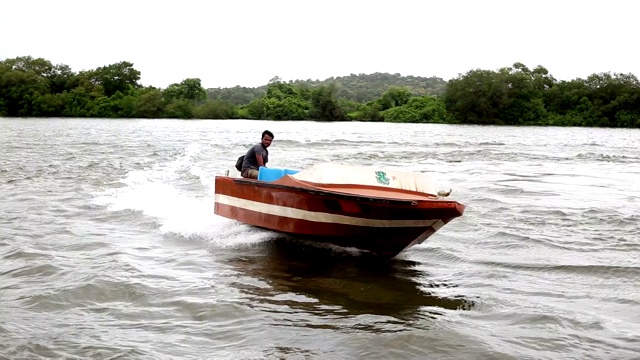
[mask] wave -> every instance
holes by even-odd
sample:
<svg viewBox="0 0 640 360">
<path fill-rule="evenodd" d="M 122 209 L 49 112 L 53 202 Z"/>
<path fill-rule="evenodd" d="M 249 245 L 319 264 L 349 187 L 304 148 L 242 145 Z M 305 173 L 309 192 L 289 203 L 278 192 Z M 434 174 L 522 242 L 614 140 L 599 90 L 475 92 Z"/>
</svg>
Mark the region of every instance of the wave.
<svg viewBox="0 0 640 360">
<path fill-rule="evenodd" d="M 479 142 L 478 145 L 483 146 L 502 146 L 506 145 L 506 143 L 495 141 L 491 141 L 487 142 Z"/>
<path fill-rule="evenodd" d="M 162 233 L 179 238 L 206 241 L 223 247 L 254 243 L 269 240 L 274 236 L 271 232 L 255 229 L 228 219 L 214 215 L 214 177 L 206 170 L 199 166 L 202 147 L 197 144 L 191 144 L 172 160 L 164 163 L 155 163 L 150 169 L 129 171 L 124 178 L 108 184 L 106 188 L 94 194 L 93 204 L 105 207 L 109 212 L 121 215 L 120 220 L 132 221 L 131 216 L 138 214 L 143 217 L 133 221 L 138 225 L 151 222 Z"/>
<path fill-rule="evenodd" d="M 584 160 L 590 160 L 598 162 L 628 163 L 635 163 L 640 162 L 640 157 L 636 156 L 623 155 L 611 154 L 598 153 L 594 152 L 586 152 L 582 153 L 579 153 L 573 157 L 573 159 Z"/>
<path fill-rule="evenodd" d="M 640 266 L 619 266 L 615 265 L 585 264 L 556 264 L 532 263 L 520 262 L 522 263 L 499 261 L 479 261 L 479 263 L 503 268 L 539 272 L 555 272 L 571 274 L 579 274 L 585 276 L 593 276 L 602 280 L 606 278 L 615 279 L 618 281 L 624 281 L 624 278 L 628 278 L 632 282 L 640 276 Z"/>
</svg>

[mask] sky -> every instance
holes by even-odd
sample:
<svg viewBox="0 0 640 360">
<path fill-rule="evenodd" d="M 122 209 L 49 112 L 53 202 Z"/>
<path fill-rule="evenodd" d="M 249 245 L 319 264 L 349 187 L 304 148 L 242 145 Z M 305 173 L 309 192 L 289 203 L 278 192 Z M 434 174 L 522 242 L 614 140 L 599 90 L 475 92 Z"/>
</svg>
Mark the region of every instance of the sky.
<svg viewBox="0 0 640 360">
<path fill-rule="evenodd" d="M 142 85 L 164 88 L 187 78 L 200 78 L 204 88 L 263 85 L 276 75 L 285 81 L 328 78 L 363 73 L 385 72 L 427 77 L 436 76 L 447 80 L 474 69 L 496 70 L 520 61 L 530 68 L 542 65 L 558 80 L 568 80 L 601 72 L 640 74 L 639 26 L 640 2 L 629 0 L 585 1 L 553 0 L 454 0 L 424 1 L 390 0 L 383 1 L 329 0 L 207 0 L 154 1 L 150 0 L 8 0 L 0 8 L 0 60 L 20 56 L 42 57 L 56 64 L 67 64 L 75 71 L 88 70 L 122 61 L 129 61 L 140 72 Z"/>
</svg>

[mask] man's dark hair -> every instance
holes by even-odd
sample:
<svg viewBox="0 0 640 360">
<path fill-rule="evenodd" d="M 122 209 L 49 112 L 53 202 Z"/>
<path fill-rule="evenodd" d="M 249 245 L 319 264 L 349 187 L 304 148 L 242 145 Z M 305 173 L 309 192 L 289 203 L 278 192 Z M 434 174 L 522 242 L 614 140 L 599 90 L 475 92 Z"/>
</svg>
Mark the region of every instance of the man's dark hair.
<svg viewBox="0 0 640 360">
<path fill-rule="evenodd" d="M 261 139 L 266 135 L 270 136 L 273 140 L 274 136 L 272 132 L 268 130 L 264 130 L 262 134 Z"/>
</svg>

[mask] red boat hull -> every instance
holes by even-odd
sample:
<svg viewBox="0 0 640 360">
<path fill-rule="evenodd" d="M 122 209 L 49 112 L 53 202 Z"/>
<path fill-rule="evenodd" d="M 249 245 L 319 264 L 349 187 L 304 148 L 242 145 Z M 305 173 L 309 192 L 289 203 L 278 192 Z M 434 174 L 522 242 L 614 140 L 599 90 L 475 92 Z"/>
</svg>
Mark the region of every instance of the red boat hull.
<svg viewBox="0 0 640 360">
<path fill-rule="evenodd" d="M 449 201 L 404 193 L 395 198 L 366 196 L 362 190 L 358 194 L 322 189 L 289 179 L 272 183 L 247 179 L 218 176 L 215 181 L 215 214 L 255 226 L 315 241 L 329 243 L 344 247 L 353 247 L 386 258 L 392 258 L 408 247 L 421 243 L 451 220 L 462 215 L 464 206 L 454 201 Z"/>
</svg>

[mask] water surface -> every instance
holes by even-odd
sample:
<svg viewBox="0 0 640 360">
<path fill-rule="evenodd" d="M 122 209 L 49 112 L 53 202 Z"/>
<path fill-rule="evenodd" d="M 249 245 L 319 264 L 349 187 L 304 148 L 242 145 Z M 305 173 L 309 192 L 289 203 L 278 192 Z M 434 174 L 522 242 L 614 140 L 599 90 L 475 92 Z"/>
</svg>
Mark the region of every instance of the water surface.
<svg viewBox="0 0 640 360">
<path fill-rule="evenodd" d="M 640 151 L 637 147 L 638 130 L 522 127 L 491 127 L 413 124 L 79 119 L 0 119 L 0 358 L 247 359 L 426 359 L 640 359 Z M 276 133 L 270 152 L 271 166 L 301 168 L 323 160 L 346 164 L 382 165 L 431 174 L 440 189 L 453 189 L 451 197 L 467 205 L 465 215 L 448 224 L 426 242 L 383 264 L 363 263 L 354 252 L 288 240 L 213 214 L 214 177 L 228 170 L 237 175 L 233 164 L 266 128 Z"/>
</svg>

